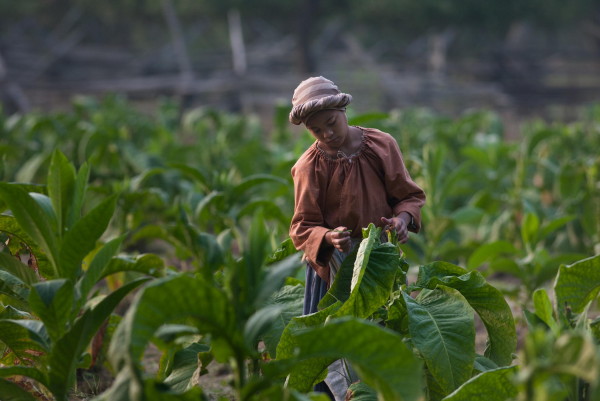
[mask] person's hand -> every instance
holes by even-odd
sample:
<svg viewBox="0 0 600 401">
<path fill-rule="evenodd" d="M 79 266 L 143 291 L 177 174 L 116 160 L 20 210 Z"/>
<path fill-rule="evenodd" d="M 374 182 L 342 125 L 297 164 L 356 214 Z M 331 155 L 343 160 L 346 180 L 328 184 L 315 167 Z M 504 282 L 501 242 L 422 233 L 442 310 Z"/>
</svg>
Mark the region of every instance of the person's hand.
<svg viewBox="0 0 600 401">
<path fill-rule="evenodd" d="M 407 218 L 401 214 L 401 215 L 395 217 L 389 218 L 382 217 L 381 220 L 383 224 L 385 224 L 387 229 L 391 230 L 395 230 L 397 234 L 398 240 L 401 243 L 407 243 L 409 235 L 408 234 L 408 227 Z M 408 217 L 408 221 L 410 221 L 410 215 L 405 213 Z"/>
<path fill-rule="evenodd" d="M 326 233 L 325 238 L 326 242 L 331 245 L 336 249 L 342 252 L 346 252 L 350 251 L 351 245 L 351 239 L 350 235 L 351 231 L 346 228 L 347 227 L 340 226 Z"/>
</svg>

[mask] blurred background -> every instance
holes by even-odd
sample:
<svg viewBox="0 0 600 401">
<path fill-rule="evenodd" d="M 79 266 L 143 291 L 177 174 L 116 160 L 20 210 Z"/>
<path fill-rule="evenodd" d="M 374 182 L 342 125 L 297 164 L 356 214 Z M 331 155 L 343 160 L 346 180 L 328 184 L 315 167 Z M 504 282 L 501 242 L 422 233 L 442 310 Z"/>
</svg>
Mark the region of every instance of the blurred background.
<svg viewBox="0 0 600 401">
<path fill-rule="evenodd" d="M 341 89 L 354 95 L 353 109 L 359 112 L 423 106 L 442 113 L 455 114 L 471 108 L 489 108 L 501 114 L 508 136 L 515 134 L 519 121 L 532 116 L 563 120 L 576 119 L 581 106 L 600 100 L 600 3 L 596 0 L 508 0 L 500 2 L 465 0 L 340 0 L 333 2 L 318 0 L 218 0 L 123 0 L 119 1 L 67 0 L 0 0 L 0 90 L 4 112 L 61 110 L 68 107 L 74 95 L 103 96 L 108 93 L 121 93 L 141 109 L 153 110 L 157 100 L 168 96 L 185 109 L 207 105 L 234 112 L 258 113 L 268 125 L 275 104 L 288 102 L 297 83 L 311 75 L 323 75 L 335 81 Z"/>
</svg>

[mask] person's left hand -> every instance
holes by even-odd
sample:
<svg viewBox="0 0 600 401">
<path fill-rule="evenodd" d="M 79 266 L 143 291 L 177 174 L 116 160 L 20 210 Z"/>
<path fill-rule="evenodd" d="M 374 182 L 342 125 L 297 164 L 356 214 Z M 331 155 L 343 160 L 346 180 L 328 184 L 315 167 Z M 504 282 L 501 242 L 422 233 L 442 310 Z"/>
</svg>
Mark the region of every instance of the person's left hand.
<svg viewBox="0 0 600 401">
<path fill-rule="evenodd" d="M 388 229 L 396 231 L 398 238 L 399 243 L 407 243 L 409 235 L 408 234 L 407 222 L 400 215 L 395 217 L 389 218 L 382 217 L 381 220 L 387 227 Z"/>
</svg>

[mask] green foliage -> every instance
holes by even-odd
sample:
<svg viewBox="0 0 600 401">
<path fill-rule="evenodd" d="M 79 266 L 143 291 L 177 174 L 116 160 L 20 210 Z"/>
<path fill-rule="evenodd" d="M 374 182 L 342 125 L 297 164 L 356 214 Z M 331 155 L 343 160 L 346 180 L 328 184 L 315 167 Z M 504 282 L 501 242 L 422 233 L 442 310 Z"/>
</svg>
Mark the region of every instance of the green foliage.
<svg viewBox="0 0 600 401">
<path fill-rule="evenodd" d="M 600 278 L 599 274 L 600 262 L 600 254 L 599 255 L 580 261 L 568 266 L 562 265 L 559 269 L 554 288 L 556 293 L 557 301 L 557 306 L 563 311 L 562 307 L 567 307 L 576 313 L 582 312 L 592 301 L 596 299 L 600 290 Z"/>
<path fill-rule="evenodd" d="M 6 347 L 2 359 L 3 364 L 21 363 L 25 369 L 2 368 L 2 377 L 17 375 L 27 376 L 43 385 L 58 400 L 66 400 L 75 380 L 76 369 L 81 365 L 88 346 L 100 327 L 126 295 L 146 280 L 142 278 L 128 283 L 104 297 L 100 297 L 89 303 L 88 294 L 110 265 L 122 239 L 118 239 L 98 248 L 98 244 L 114 213 L 116 196 L 109 197 L 82 215 L 82 209 L 89 171 L 85 165 L 78 172 L 62 153 L 55 151 L 51 159 L 47 186 L 48 196 L 38 193 L 28 193 L 23 186 L 16 184 L 0 183 L 0 198 L 6 203 L 12 215 L 6 215 L 3 226 L 10 241 L 23 241 L 35 260 L 48 259 L 51 268 L 39 271 L 48 275 L 38 277 L 31 268 L 20 262 L 18 253 L 11 255 L 9 246 L 0 259 L 0 277 L 6 296 L 2 306 L 16 308 L 15 313 L 0 319 L 0 324 L 3 328 L 0 340 Z M 126 270 L 137 263 L 124 263 L 112 272 Z M 87 255 L 97 250 L 88 268 L 84 271 Z"/>
<path fill-rule="evenodd" d="M 484 354 L 500 366 L 509 365 L 516 347 L 516 330 L 511 310 L 501 292 L 490 284 L 477 272 L 469 272 L 458 266 L 443 262 L 435 262 L 420 269 L 416 287 L 433 289 L 437 286 L 442 285 L 456 289 L 463 295 L 470 305 L 478 314 L 487 329 L 489 337 L 489 344 Z"/>
<path fill-rule="evenodd" d="M 423 292 L 415 301 L 408 294 L 403 294 L 407 307 L 409 328 L 413 344 L 422 356 L 430 372 L 444 393 L 450 393 L 471 377 L 475 356 L 475 338 L 474 313 L 472 309 L 458 291 L 439 285 L 435 290 Z"/>
<path fill-rule="evenodd" d="M 318 372 L 313 366 L 315 362 L 321 365 L 321 370 L 336 359 L 345 358 L 350 362 L 364 382 L 376 390 L 386 400 L 418 400 L 421 391 L 419 362 L 413 357 L 412 353 L 402 341 L 400 336 L 377 325 L 351 317 L 344 317 L 329 321 L 324 326 L 302 331 L 295 336 L 295 345 L 297 350 L 297 356 L 293 357 L 293 350 L 285 348 L 278 349 L 279 357 L 284 360 L 291 358 L 297 362 L 290 375 L 306 374 L 303 370 Z M 315 376 L 302 384 L 303 391 L 307 391 L 319 377 Z M 329 362 L 324 366 L 318 361 L 325 360 Z M 302 363 L 308 359 L 309 363 Z M 346 335 L 352 333 L 351 337 Z M 344 342 L 339 340 L 345 338 Z"/>
<path fill-rule="evenodd" d="M 354 383 L 350 386 L 348 391 L 350 395 L 349 399 L 356 401 L 372 401 L 377 399 L 377 393 L 371 388 L 362 382 L 358 382 Z"/>
<path fill-rule="evenodd" d="M 3 395 L 3 399 L 7 401 L 35 401 L 36 398 L 16 384 L 4 379 L 0 379 L 0 390 Z"/>
<path fill-rule="evenodd" d="M 298 277 L 299 254 L 286 234 L 294 200 L 289 169 L 311 139 L 307 134 L 291 146 L 285 107 L 281 107 L 269 144 L 254 119 L 206 109 L 189 110 L 180 117 L 172 105 L 163 105 L 154 118 L 134 111 L 123 98 L 115 97 L 99 102 L 79 98 L 72 113 L 47 115 L 33 114 L 2 119 L 0 214 L 0 388 L 18 397 L 24 393 L 4 378 L 26 375 L 59 399 L 65 399 L 75 380 L 75 371 L 89 365 L 88 344 L 122 298 L 143 284 L 110 343 L 109 358 L 116 382 L 98 399 L 203 399 L 208 396 L 195 385 L 213 359 L 233 367 L 235 393 L 242 400 L 320 399 L 310 392 L 334 359 L 346 358 L 362 378 L 355 396 L 370 399 L 468 399 L 479 392 L 487 398 L 552 399 L 582 400 L 597 390 L 597 345 L 600 323 L 594 319 L 598 293 L 597 260 L 600 226 L 598 115 L 590 112 L 582 121 L 570 124 L 533 123 L 524 127 L 521 142 L 504 142 L 499 118 L 490 112 L 470 112 L 454 120 L 415 110 L 353 117 L 356 121 L 375 125 L 397 137 L 411 175 L 429 196 L 423 212 L 423 230 L 405 245 L 381 242 L 380 232 L 371 226 L 360 246 L 344 261 L 318 313 L 301 317 L 303 288 Z M 529 332 L 524 334 L 524 349 L 517 350 L 515 323 L 505 295 L 523 301 Z M 150 378 L 140 360 L 151 342 L 163 353 L 158 374 Z M 482 357 L 474 347 L 475 319 L 482 321 L 488 340 Z M 502 284 L 503 275 L 515 278 L 513 289 Z M 541 288 L 554 279 L 554 295 Z M 165 259 L 176 265 L 178 273 L 165 268 Z"/>
<path fill-rule="evenodd" d="M 303 311 L 303 306 L 304 286 L 298 284 L 294 286 L 287 285 L 282 288 L 278 292 L 274 293 L 268 301 L 266 305 L 272 305 L 276 307 L 275 311 L 280 315 L 272 319 L 272 323 L 268 330 L 263 331 L 260 337 L 265 344 L 266 350 L 271 358 L 277 358 L 276 350 L 286 326 L 293 318 L 302 315 Z"/>
<path fill-rule="evenodd" d="M 505 367 L 487 371 L 473 377 L 462 385 L 452 393 L 442 400 L 449 401 L 472 400 L 476 398 L 483 397 L 487 400 L 494 401 L 504 401 L 508 399 L 512 399 L 518 394 L 513 382 L 516 371 L 516 367 Z"/>
<path fill-rule="evenodd" d="M 342 307 L 336 312 L 334 316 L 350 315 L 365 318 L 373 314 L 388 299 L 397 275 L 401 274 L 400 265 L 401 261 L 396 248 L 393 244 L 380 242 L 379 238 L 381 230 L 371 226 L 367 238 L 361 242 L 356 254 L 347 258 L 348 262 L 340 269 L 340 278 L 335 279 L 332 292 L 327 294 L 321 302 L 319 306 L 326 306 L 337 301 L 344 301 Z M 348 281 L 349 272 L 351 275 Z"/>
<path fill-rule="evenodd" d="M 447 263 L 439 262 L 421 267 L 417 282 L 407 287 L 403 282 L 405 277 L 397 243 L 380 243 L 381 230 L 371 225 L 357 250 L 346 258 L 329 291 L 320 304 L 323 309 L 316 313 L 292 319 L 282 334 L 277 350 L 278 364 L 296 358 L 306 350 L 300 341 L 308 333 L 328 327 L 346 316 L 376 320 L 383 319 L 382 323 L 394 330 L 392 338 L 403 340 L 424 363 L 426 370 L 417 375 L 427 377 L 427 392 L 431 399 L 439 399 L 455 390 L 482 369 L 479 364 L 476 370 L 475 333 L 474 315 L 476 311 L 488 330 L 490 346 L 485 354 L 499 365 L 510 365 L 516 346 L 516 333 L 511 311 L 501 293 L 485 281 L 481 275 Z M 296 364 L 287 379 L 288 385 L 305 392 L 323 378 L 328 365 L 341 356 L 348 358 L 353 366 L 361 361 L 357 355 L 329 355 L 323 348 L 318 355 Z M 363 381 L 386 399 L 397 399 L 369 377 L 369 372 L 358 373 Z M 407 369 L 414 371 L 416 366 L 399 365 L 395 367 L 397 380 L 404 380 L 408 374 Z M 327 343 L 325 335 L 320 342 L 325 342 L 332 351 L 346 346 L 338 344 L 340 336 Z M 357 327 L 351 339 L 345 339 L 344 343 L 353 341 L 360 332 Z M 420 390 L 415 392 L 401 397 L 419 397 Z M 409 294 L 416 290 L 422 290 L 415 299 Z M 397 276 L 403 278 L 400 287 L 395 285 Z M 377 277 L 382 281 L 374 286 L 371 279 Z M 359 346 L 360 350 L 371 349 L 366 344 Z M 378 334 L 377 345 L 384 335 Z M 405 329 L 402 325 L 399 321 L 407 321 Z M 413 363 L 405 356 L 405 363 Z M 374 359 L 374 351 L 368 351 Z M 380 255 L 385 255 L 383 263 Z M 418 379 L 411 377 L 413 383 Z"/>
<path fill-rule="evenodd" d="M 487 370 L 473 377 L 443 399 L 448 400 L 471 399 L 475 396 L 501 400 L 509 399 L 522 400 L 560 400 L 579 401 L 597 399 L 599 383 L 598 360 L 600 353 L 597 343 L 598 338 L 594 320 L 588 319 L 588 313 L 591 303 L 597 299 L 598 292 L 594 290 L 594 280 L 597 257 L 585 259 L 570 266 L 561 266 L 555 281 L 556 306 L 554 306 L 548 293 L 540 288 L 533 293 L 534 312 L 524 311 L 530 330 L 526 333 L 523 346 L 517 357 L 518 365 Z M 588 290 L 579 290 L 578 286 L 583 286 Z"/>
<path fill-rule="evenodd" d="M 596 399 L 598 395 L 600 373 L 597 368 L 600 354 L 598 347 L 598 338 L 594 322 L 588 316 L 590 305 L 599 297 L 595 288 L 597 264 L 600 255 L 577 262 L 570 266 L 561 265 L 555 281 L 554 288 L 556 302 L 554 306 L 546 290 L 540 289 L 534 293 L 534 312 L 526 310 L 525 314 L 530 330 L 527 334 L 523 348 L 519 354 L 519 371 L 513 382 L 521 399 L 542 400 L 540 399 L 579 401 Z"/>
<path fill-rule="evenodd" d="M 222 273 L 209 268 L 194 275 L 187 273 L 174 274 L 149 283 L 136 296 L 113 338 L 109 352 L 112 364 L 118 372 L 117 381 L 102 397 L 113 400 L 126 399 L 135 400 L 142 396 L 139 392 L 149 383 L 141 379 L 143 368 L 140 362 L 146 347 L 158 337 L 165 343 L 161 344 L 173 366 L 164 372 L 162 384 L 181 396 L 187 396 L 197 390 L 189 384 L 196 371 L 201 375 L 204 368 L 213 358 L 222 363 L 230 363 L 235 371 L 235 389 L 242 399 L 261 399 L 259 394 L 273 386 L 269 377 L 261 378 L 258 373 L 261 356 L 258 346 L 261 339 L 265 339 L 268 348 L 272 349 L 278 340 L 286 320 L 299 313 L 298 305 L 301 309 L 302 291 L 283 286 L 284 280 L 299 268 L 299 255 L 292 255 L 273 262 L 276 257 L 272 256 L 264 221 L 260 216 L 255 219 L 247 238 L 240 238 L 243 256 L 237 260 L 227 253 L 215 242 L 204 244 L 218 247 L 223 256 L 220 263 L 212 268 L 223 269 Z M 178 350 L 175 339 L 191 333 L 202 336 L 200 341 Z"/>
<path fill-rule="evenodd" d="M 598 252 L 595 248 L 599 241 L 600 201 L 598 194 L 598 156 L 589 150 L 599 145 L 593 118 L 571 125 L 534 123 L 524 126 L 520 142 L 510 142 L 502 140 L 502 126 L 496 115 L 483 112 L 472 112 L 454 120 L 444 119 L 422 110 L 406 110 L 393 113 L 378 123 L 380 127 L 395 136 L 403 152 L 410 174 L 424 189 L 428 196 L 423 212 L 423 233 L 412 238 L 404 250 L 411 265 L 428 263 L 433 260 L 444 260 L 476 269 L 486 276 L 504 274 L 516 277 L 520 282 L 511 289 L 528 298 L 537 287 L 547 283 L 554 277 L 560 264 L 569 264 Z M 566 148 L 571 156 L 568 160 L 562 157 Z"/>
</svg>

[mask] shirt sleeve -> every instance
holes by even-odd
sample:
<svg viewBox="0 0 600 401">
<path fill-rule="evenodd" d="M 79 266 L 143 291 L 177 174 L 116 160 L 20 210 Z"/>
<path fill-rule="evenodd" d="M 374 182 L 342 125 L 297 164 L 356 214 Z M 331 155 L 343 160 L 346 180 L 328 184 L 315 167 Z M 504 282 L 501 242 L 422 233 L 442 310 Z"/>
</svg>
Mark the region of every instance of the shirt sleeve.
<svg viewBox="0 0 600 401">
<path fill-rule="evenodd" d="M 292 175 L 294 183 L 295 203 L 294 213 L 290 227 L 290 236 L 296 248 L 304 252 L 304 259 L 310 263 L 320 277 L 327 282 L 329 282 L 329 269 L 328 264 L 333 252 L 333 247 L 326 246 L 322 247 L 325 235 L 330 230 L 325 227 L 323 214 L 319 203 L 320 187 L 314 169 L 298 168 L 295 166 L 292 170 Z"/>
<path fill-rule="evenodd" d="M 408 228 L 411 231 L 417 233 L 421 227 L 421 209 L 425 202 L 426 196 L 424 192 L 412 179 L 404 163 L 402 154 L 397 143 L 394 138 L 390 136 L 390 141 L 388 146 L 387 159 L 383 159 L 384 180 L 389 204 L 392 208 L 394 217 L 398 215 L 402 212 L 406 212 L 412 217 L 412 221 Z"/>
</svg>

